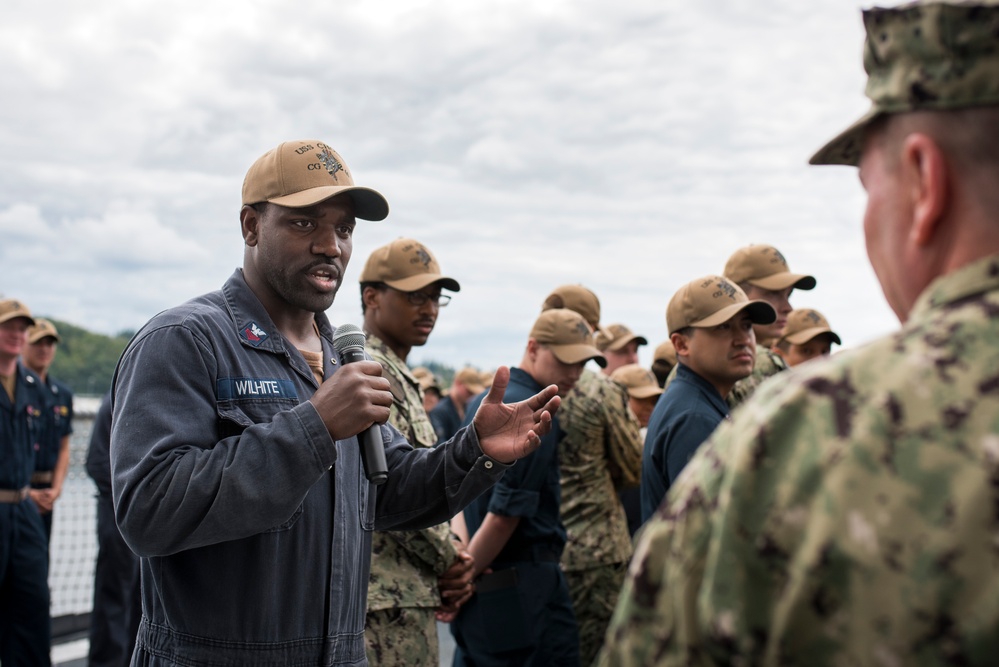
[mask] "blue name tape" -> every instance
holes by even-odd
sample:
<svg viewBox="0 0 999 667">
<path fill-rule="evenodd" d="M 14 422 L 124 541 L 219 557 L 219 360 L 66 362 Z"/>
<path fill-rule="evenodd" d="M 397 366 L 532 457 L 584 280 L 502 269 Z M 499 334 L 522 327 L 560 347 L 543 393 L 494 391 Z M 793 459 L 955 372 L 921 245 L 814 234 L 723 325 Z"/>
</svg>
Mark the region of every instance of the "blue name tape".
<svg viewBox="0 0 999 667">
<path fill-rule="evenodd" d="M 286 379 L 258 378 L 218 378 L 217 383 L 217 394 L 219 400 L 229 400 L 253 398 L 281 398 L 298 399 L 298 394 L 293 382 Z"/>
</svg>

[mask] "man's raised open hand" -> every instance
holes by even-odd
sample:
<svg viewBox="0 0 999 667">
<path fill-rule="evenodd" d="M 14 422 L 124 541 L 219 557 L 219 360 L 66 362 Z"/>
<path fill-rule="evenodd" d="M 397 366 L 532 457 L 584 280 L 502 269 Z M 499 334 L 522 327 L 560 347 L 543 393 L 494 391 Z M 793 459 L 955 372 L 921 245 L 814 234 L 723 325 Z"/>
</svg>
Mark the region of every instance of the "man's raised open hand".
<svg viewBox="0 0 999 667">
<path fill-rule="evenodd" d="M 483 453 L 502 463 L 510 463 L 531 453 L 540 445 L 540 438 L 548 433 L 552 427 L 552 417 L 560 405 L 557 386 L 551 385 L 529 399 L 515 403 L 505 404 L 503 399 L 510 375 L 509 367 L 501 366 L 497 370 L 488 393 L 483 399 L 472 421 Z"/>
</svg>

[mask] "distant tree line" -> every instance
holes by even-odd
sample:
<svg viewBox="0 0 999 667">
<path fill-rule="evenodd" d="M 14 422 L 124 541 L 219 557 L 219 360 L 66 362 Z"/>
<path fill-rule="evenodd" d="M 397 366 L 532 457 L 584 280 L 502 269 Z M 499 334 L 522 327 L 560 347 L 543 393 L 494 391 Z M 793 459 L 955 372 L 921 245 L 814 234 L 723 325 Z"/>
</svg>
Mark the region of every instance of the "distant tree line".
<svg viewBox="0 0 999 667">
<path fill-rule="evenodd" d="M 94 333 L 72 324 L 52 319 L 62 339 L 49 372 L 54 377 L 67 384 L 76 394 L 87 395 L 101 395 L 110 389 L 115 367 L 121 355 L 134 332 L 126 331 L 113 336 Z"/>
<path fill-rule="evenodd" d="M 430 360 L 420 365 L 424 366 L 430 370 L 441 383 L 442 389 L 448 388 L 451 384 L 456 371 L 453 367 L 433 360 Z"/>
<path fill-rule="evenodd" d="M 50 372 L 56 378 L 70 386 L 74 393 L 84 395 L 101 395 L 110 389 L 115 366 L 135 331 L 125 331 L 113 336 L 95 333 L 75 325 L 50 318 L 55 325 L 62 339 Z M 450 366 L 433 360 L 421 364 L 430 369 L 446 389 L 450 385 L 457 370 Z"/>
</svg>

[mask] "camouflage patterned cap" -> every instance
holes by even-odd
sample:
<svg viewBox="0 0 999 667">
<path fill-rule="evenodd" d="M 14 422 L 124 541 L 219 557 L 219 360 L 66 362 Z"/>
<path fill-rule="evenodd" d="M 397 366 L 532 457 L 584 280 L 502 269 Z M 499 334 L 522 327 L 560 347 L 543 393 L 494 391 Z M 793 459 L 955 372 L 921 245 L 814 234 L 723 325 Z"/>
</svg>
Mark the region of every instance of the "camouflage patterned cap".
<svg viewBox="0 0 999 667">
<path fill-rule="evenodd" d="M 440 284 L 443 288 L 456 292 L 460 291 L 460 284 L 452 278 L 442 275 L 440 267 L 432 252 L 421 243 L 412 239 L 400 238 L 374 250 L 368 258 L 359 278 L 360 283 L 383 283 L 395 289 L 405 292 L 418 291 L 431 284 Z"/>
<path fill-rule="evenodd" d="M 58 333 L 56 328 L 53 323 L 46 319 L 40 318 L 35 318 L 35 324 L 28 329 L 28 344 L 34 344 L 42 340 L 47 337 L 53 338 L 57 343 L 62 341 Z"/>
<path fill-rule="evenodd" d="M 529 337 L 547 346 L 558 360 L 565 364 L 576 364 L 593 359 L 602 367 L 606 367 L 606 359 L 594 345 L 592 331 L 583 316 L 572 310 L 561 308 L 544 310 L 534 323 Z"/>
<path fill-rule="evenodd" d="M 978 0 L 973 2 L 917 2 L 893 8 L 872 8 L 863 12 L 866 37 L 864 52 L 864 65 L 869 77 L 865 93 L 872 101 L 872 107 L 865 115 L 814 154 L 809 164 L 829 164 L 858 165 L 866 129 L 880 115 L 919 110 L 948 110 L 999 104 L 999 0 Z"/>
<path fill-rule="evenodd" d="M 4 299 L 0 301 L 0 324 L 19 317 L 29 320 L 29 326 L 34 324 L 35 321 L 28 308 L 24 303 L 14 299 Z"/>
<path fill-rule="evenodd" d="M 772 324 L 776 319 L 776 312 L 770 304 L 761 300 L 749 300 L 744 291 L 735 284 L 723 276 L 709 275 L 690 282 L 679 289 L 670 300 L 666 314 L 667 328 L 671 334 L 687 327 L 706 328 L 716 326 L 729 320 L 746 308 L 754 324 Z"/>
<path fill-rule="evenodd" d="M 801 345 L 824 333 L 830 334 L 831 340 L 837 344 L 842 344 L 839 336 L 831 330 L 829 323 L 823 315 L 815 309 L 794 309 L 788 316 L 784 331 L 778 342 L 785 341 L 795 345 Z"/>
</svg>

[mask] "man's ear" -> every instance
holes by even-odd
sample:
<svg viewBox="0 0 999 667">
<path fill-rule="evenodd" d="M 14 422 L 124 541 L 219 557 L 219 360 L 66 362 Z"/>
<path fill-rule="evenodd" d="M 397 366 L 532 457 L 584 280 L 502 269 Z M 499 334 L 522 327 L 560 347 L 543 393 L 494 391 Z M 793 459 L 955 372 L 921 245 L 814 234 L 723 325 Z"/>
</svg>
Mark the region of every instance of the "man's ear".
<svg viewBox="0 0 999 667">
<path fill-rule="evenodd" d="M 677 356 L 689 356 L 689 341 L 688 337 L 680 333 L 677 332 L 670 335 L 670 339 L 674 346 Z"/>
<path fill-rule="evenodd" d="M 948 167 L 945 155 L 938 145 L 930 136 L 920 133 L 915 133 L 907 136 L 902 146 L 901 167 L 912 203 L 913 220 L 910 235 L 911 240 L 918 246 L 926 246 L 931 242 L 944 216 L 950 195 L 950 188 Z"/>
<path fill-rule="evenodd" d="M 252 247 L 256 245 L 258 238 L 259 214 L 254 208 L 248 205 L 244 205 L 240 211 L 241 231 L 245 245 Z"/>
<path fill-rule="evenodd" d="M 382 291 L 370 285 L 364 287 L 361 294 L 362 301 L 365 307 L 365 310 L 376 309 L 379 305 L 379 297 Z"/>
</svg>

